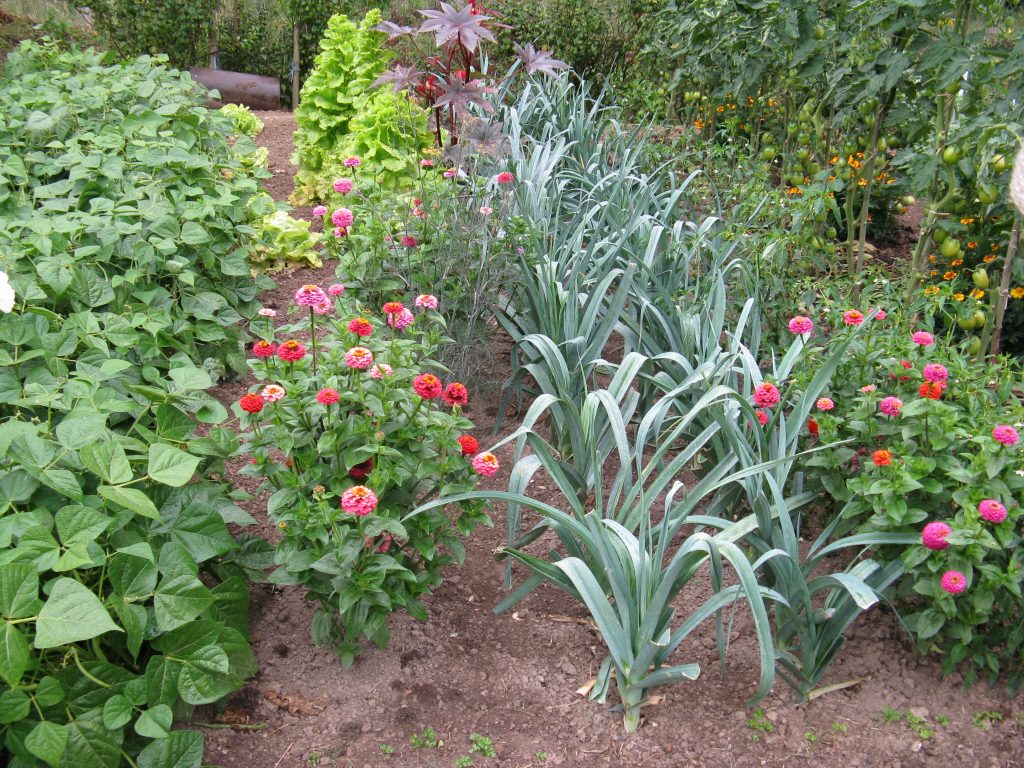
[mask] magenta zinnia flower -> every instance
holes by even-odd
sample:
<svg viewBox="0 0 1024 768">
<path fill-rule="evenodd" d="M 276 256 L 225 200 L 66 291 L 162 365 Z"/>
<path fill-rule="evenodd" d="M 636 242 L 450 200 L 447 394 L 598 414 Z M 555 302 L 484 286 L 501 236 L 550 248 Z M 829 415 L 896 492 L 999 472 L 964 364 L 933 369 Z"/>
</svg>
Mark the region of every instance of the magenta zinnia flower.
<svg viewBox="0 0 1024 768">
<path fill-rule="evenodd" d="M 495 180 L 500 184 L 507 184 L 511 183 L 514 179 L 514 175 L 510 172 L 506 171 L 498 174 Z"/>
<path fill-rule="evenodd" d="M 793 334 L 802 335 L 811 333 L 814 327 L 811 319 L 805 316 L 795 316 L 789 321 L 788 328 Z"/>
<path fill-rule="evenodd" d="M 400 244 L 404 247 L 409 248 L 413 248 L 417 246 L 417 241 L 415 237 L 408 235 L 403 235 L 400 240 Z"/>
<path fill-rule="evenodd" d="M 920 346 L 929 346 L 934 344 L 934 336 L 927 332 L 919 331 L 912 334 L 911 341 Z"/>
<path fill-rule="evenodd" d="M 753 396 L 754 404 L 762 408 L 770 408 L 780 402 L 780 393 L 777 387 L 770 383 L 765 382 L 757 386 L 754 391 Z"/>
<path fill-rule="evenodd" d="M 440 380 L 432 374 L 426 373 L 415 377 L 413 384 L 414 391 L 421 397 L 425 399 L 435 399 L 441 397 L 443 390 L 443 386 Z"/>
<path fill-rule="evenodd" d="M 497 473 L 500 467 L 497 458 L 491 452 L 485 452 L 476 455 L 471 461 L 474 470 L 483 476 L 492 476 Z"/>
<path fill-rule="evenodd" d="M 962 572 L 951 570 L 944 573 L 941 579 L 941 586 L 943 590 L 952 595 L 957 595 L 963 593 L 966 588 L 966 577 Z"/>
<path fill-rule="evenodd" d="M 365 516 L 371 514 L 377 505 L 378 500 L 373 491 L 364 486 L 354 486 L 342 494 L 341 501 L 341 506 L 344 511 L 357 516 Z"/>
<path fill-rule="evenodd" d="M 397 331 L 402 331 L 414 322 L 414 316 L 411 311 L 403 307 L 402 311 L 397 314 L 389 314 L 386 321 L 388 325 Z"/>
<path fill-rule="evenodd" d="M 1019 440 L 1019 435 L 1016 429 L 1009 425 L 998 425 L 993 429 L 992 434 L 993 438 L 998 442 L 1008 447 L 1012 447 L 1016 445 Z"/>
<path fill-rule="evenodd" d="M 319 286 L 311 284 L 306 284 L 299 288 L 295 294 L 294 298 L 297 305 L 311 307 L 328 301 L 327 296 Z"/>
<path fill-rule="evenodd" d="M 948 377 L 948 371 L 945 366 L 938 364 L 929 364 L 924 366 L 923 371 L 923 377 L 926 381 L 939 383 L 947 381 Z"/>
<path fill-rule="evenodd" d="M 306 353 L 306 348 L 302 343 L 296 340 L 289 340 L 284 342 L 278 347 L 277 352 L 278 357 L 286 362 L 295 362 L 303 358 Z"/>
<path fill-rule="evenodd" d="M 340 397 L 339 393 L 334 389 L 330 388 L 324 388 L 319 391 L 316 397 L 317 402 L 323 405 L 331 405 L 336 403 L 339 401 Z"/>
<path fill-rule="evenodd" d="M 345 159 L 344 164 L 347 167 L 357 167 L 361 165 L 361 159 L 357 156 L 350 156 Z"/>
<path fill-rule="evenodd" d="M 1007 517 L 1006 507 L 996 500 L 990 499 L 984 499 L 978 506 L 980 516 L 986 521 L 997 524 L 1002 523 Z"/>
<path fill-rule="evenodd" d="M 351 179 L 345 178 L 335 179 L 333 183 L 334 191 L 340 194 L 346 194 L 352 191 L 353 183 Z"/>
<path fill-rule="evenodd" d="M 326 206 L 322 205 L 317 205 L 312 209 L 311 214 L 316 217 L 322 217 L 326 214 L 328 210 Z"/>
<path fill-rule="evenodd" d="M 765 411 L 760 409 L 756 411 L 756 417 L 758 421 L 761 426 L 766 426 L 769 421 L 769 414 Z"/>
<path fill-rule="evenodd" d="M 934 521 L 925 525 L 922 534 L 922 544 L 927 548 L 931 550 L 938 551 L 945 550 L 949 545 L 945 538 L 953 531 L 949 525 L 943 522 L 938 521 Z"/>
<path fill-rule="evenodd" d="M 834 401 L 832 399 L 825 397 L 821 397 L 816 402 L 816 406 L 819 410 L 824 411 L 830 411 L 834 409 L 835 405 Z"/>
<path fill-rule="evenodd" d="M 843 323 L 849 326 L 857 326 L 863 323 L 864 317 L 863 313 L 857 310 L 850 309 L 843 313 Z"/>
<path fill-rule="evenodd" d="M 415 300 L 414 303 L 416 307 L 426 309 L 436 310 L 439 304 L 438 299 L 432 295 L 418 295 Z"/>
<path fill-rule="evenodd" d="M 365 369 L 370 367 L 374 361 L 372 352 L 368 349 L 363 347 L 353 347 L 346 352 L 345 357 L 346 364 L 351 368 L 358 369 Z"/>
<path fill-rule="evenodd" d="M 332 214 L 332 222 L 336 228 L 344 229 L 352 225 L 354 218 L 352 211 L 346 208 L 337 208 Z"/>
<path fill-rule="evenodd" d="M 344 285 L 339 283 L 335 283 L 328 287 L 327 292 L 332 296 L 338 296 L 344 293 L 345 289 Z"/>
<path fill-rule="evenodd" d="M 899 416 L 903 405 L 903 401 L 896 397 L 886 397 L 881 400 L 879 404 L 880 411 L 886 415 L 894 417 Z"/>
</svg>

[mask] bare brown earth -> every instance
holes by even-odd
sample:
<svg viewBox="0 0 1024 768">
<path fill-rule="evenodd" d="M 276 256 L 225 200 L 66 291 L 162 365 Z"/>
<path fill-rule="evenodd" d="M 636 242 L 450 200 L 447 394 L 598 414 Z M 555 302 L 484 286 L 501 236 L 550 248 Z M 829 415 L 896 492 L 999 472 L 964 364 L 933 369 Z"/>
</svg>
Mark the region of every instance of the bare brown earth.
<svg viewBox="0 0 1024 768">
<path fill-rule="evenodd" d="M 799 706 L 781 681 L 764 703 L 760 728 L 746 704 L 756 685 L 758 655 L 746 617 L 740 615 L 724 678 L 720 676 L 711 627 L 705 627 L 681 647 L 677 661 L 699 661 L 703 673 L 696 682 L 664 688 L 662 702 L 648 708 L 639 733 L 627 737 L 618 714 L 575 693 L 593 676 L 602 656 L 601 645 L 580 606 L 557 590 L 542 587 L 511 613 L 497 617 L 491 609 L 502 598 L 502 568 L 491 555 L 504 541 L 502 509 L 494 509 L 495 529 L 483 529 L 470 539 L 465 567 L 452 571 L 428 602 L 429 619 L 421 624 L 402 614 L 391 617 L 392 644 L 386 651 L 368 650 L 353 668 L 343 669 L 328 650 L 315 647 L 308 636 L 313 607 L 298 589 L 253 585 L 250 626 L 260 671 L 221 713 L 202 712 L 221 726 L 207 731 L 206 762 L 232 768 L 451 766 L 469 752 L 471 732 L 492 738 L 497 758 L 472 757 L 476 766 L 643 766 L 647 768 L 702 766 L 1024 767 L 1024 702 L 982 685 L 965 691 L 955 679 L 942 679 L 937 662 L 916 660 L 905 645 L 905 636 L 891 612 L 878 609 L 860 619 L 824 684 L 857 679 L 860 683 Z M 294 169 L 288 162 L 295 122 L 287 113 L 259 113 L 267 127 L 258 141 L 269 148 L 274 177 L 266 186 L 278 200 L 289 195 Z M 333 266 L 278 276 L 279 288 L 264 298 L 265 304 L 284 311 L 297 284 L 332 282 Z M 486 446 L 497 409 L 494 400 L 479 396 L 468 414 L 478 423 L 477 436 Z M 681 595 L 677 608 L 683 613 L 707 597 L 706 582 Z M 414 748 L 409 739 L 429 726 L 438 734 L 439 746 Z M 507 450 L 498 453 L 504 469 L 486 485 L 504 489 L 512 456 Z M 221 386 L 218 393 L 226 403 L 239 397 L 243 384 Z M 923 719 L 931 737 L 908 727 L 905 714 Z M 258 520 L 266 521 L 264 500 L 247 504 Z M 231 474 L 236 485 L 252 490 L 252 480 Z M 274 527 L 264 523 L 261 532 L 273 540 Z M 222 723 L 241 723 L 243 728 L 227 729 Z M 544 498 L 543 481 L 533 491 Z"/>
</svg>

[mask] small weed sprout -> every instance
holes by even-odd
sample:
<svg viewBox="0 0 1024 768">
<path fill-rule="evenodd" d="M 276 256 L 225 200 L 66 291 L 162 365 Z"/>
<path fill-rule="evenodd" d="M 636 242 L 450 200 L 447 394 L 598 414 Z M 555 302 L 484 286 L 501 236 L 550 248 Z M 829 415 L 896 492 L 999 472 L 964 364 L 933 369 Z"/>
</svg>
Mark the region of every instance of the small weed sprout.
<svg viewBox="0 0 1024 768">
<path fill-rule="evenodd" d="M 420 733 L 410 735 L 409 740 L 411 747 L 415 749 L 435 749 L 440 747 L 443 743 L 438 738 L 434 729 L 430 726 L 426 726 Z"/>
<path fill-rule="evenodd" d="M 972 726 L 984 730 L 989 730 L 992 724 L 1003 720 L 1002 713 L 995 711 L 979 711 L 974 714 L 972 718 Z"/>
<path fill-rule="evenodd" d="M 479 754 L 484 757 L 491 758 L 496 757 L 496 752 L 494 748 L 492 738 L 483 735 L 478 733 L 471 733 L 469 737 L 471 743 L 470 752 Z"/>
<path fill-rule="evenodd" d="M 468 755 L 464 755 L 455 759 L 453 763 L 453 768 L 470 768 L 474 765 L 472 757 Z"/>
<path fill-rule="evenodd" d="M 848 727 L 846 724 L 838 722 L 833 722 L 831 726 L 832 732 L 836 734 L 844 734 L 848 732 Z"/>
</svg>

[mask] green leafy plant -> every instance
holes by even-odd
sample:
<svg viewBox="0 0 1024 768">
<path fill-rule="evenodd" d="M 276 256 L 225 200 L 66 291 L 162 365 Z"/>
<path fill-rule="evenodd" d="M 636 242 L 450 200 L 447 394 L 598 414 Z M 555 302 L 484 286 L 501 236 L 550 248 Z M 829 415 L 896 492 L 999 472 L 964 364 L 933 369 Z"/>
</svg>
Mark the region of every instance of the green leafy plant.
<svg viewBox="0 0 1024 768">
<path fill-rule="evenodd" d="M 453 761 L 453 768 L 470 768 L 474 765 L 472 757 L 468 755 L 464 755 L 457 758 Z"/>
<path fill-rule="evenodd" d="M 261 392 L 246 394 L 234 408 L 244 421 L 243 451 L 254 460 L 242 473 L 266 479 L 271 492 L 267 511 L 282 532 L 271 582 L 303 585 L 320 604 L 311 626 L 314 642 L 329 645 L 345 665 L 353 663 L 364 637 L 385 648 L 389 638 L 388 615 L 401 608 L 419 619 L 427 618 L 421 596 L 440 583 L 443 567 L 463 562 L 466 553 L 460 538 L 488 519 L 480 503 L 467 503 L 407 519 L 408 510 L 438 494 L 469 491 L 476 485 L 474 466 L 485 472 L 497 471 L 496 458 L 480 453 L 469 432 L 473 424 L 459 412 L 470 396 L 464 386 L 453 381 L 443 388 L 437 375 L 425 373 L 441 335 L 439 316 L 420 301 L 417 317 L 397 302 L 385 306 L 390 323 L 343 297 L 332 300 L 317 286 L 303 286 L 295 296 L 307 318 L 277 330 L 286 338 L 271 342 L 273 328 L 253 330 L 269 337 L 256 344 L 251 366 Z M 308 328 L 311 341 L 309 351 L 294 337 Z"/>
<path fill-rule="evenodd" d="M 486 758 L 493 758 L 497 756 L 493 743 L 493 739 L 484 735 L 477 733 L 471 733 L 469 737 L 471 745 L 470 752 L 476 753 Z"/>
<path fill-rule="evenodd" d="M 767 734 L 773 732 L 774 728 L 772 723 L 767 717 L 764 709 L 755 709 L 746 722 L 747 727 L 754 731 Z"/>
<path fill-rule="evenodd" d="M 989 730 L 993 723 L 1001 722 L 1004 718 L 1003 713 L 996 711 L 978 711 L 973 714 L 971 722 L 972 726 L 983 730 Z"/>
<path fill-rule="evenodd" d="M 410 735 L 409 740 L 410 746 L 415 749 L 439 749 L 444 743 L 438 738 L 434 729 L 430 726 L 425 726 L 420 733 Z"/>
<path fill-rule="evenodd" d="M 287 211 L 279 210 L 262 218 L 259 233 L 260 243 L 249 257 L 256 269 L 271 272 L 302 266 L 320 267 L 322 263 L 317 247 L 322 238 L 322 234 L 310 232 L 311 221 L 293 218 Z"/>
<path fill-rule="evenodd" d="M 264 122 L 253 114 L 247 106 L 228 103 L 221 108 L 221 112 L 231 118 L 235 131 L 240 135 L 244 135 L 253 138 L 261 133 L 264 129 Z"/>
</svg>

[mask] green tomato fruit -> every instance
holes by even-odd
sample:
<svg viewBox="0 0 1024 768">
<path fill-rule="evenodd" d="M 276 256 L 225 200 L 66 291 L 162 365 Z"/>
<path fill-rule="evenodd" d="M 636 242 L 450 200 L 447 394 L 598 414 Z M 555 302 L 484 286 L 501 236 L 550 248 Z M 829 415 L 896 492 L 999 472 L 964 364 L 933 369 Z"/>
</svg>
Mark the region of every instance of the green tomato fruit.
<svg viewBox="0 0 1024 768">
<path fill-rule="evenodd" d="M 996 172 L 1002 172 L 1006 170 L 1007 166 L 1007 161 L 1004 155 L 998 154 L 991 159 L 992 166 Z"/>
<path fill-rule="evenodd" d="M 984 268 L 980 268 L 975 270 L 972 276 L 973 281 L 976 287 L 983 290 L 988 288 L 990 284 L 990 280 L 986 270 Z"/>
<path fill-rule="evenodd" d="M 960 255 L 961 251 L 961 246 L 959 240 L 952 238 L 947 238 L 941 245 L 941 252 L 944 257 L 952 259 Z"/>
<path fill-rule="evenodd" d="M 942 244 L 947 238 L 948 234 L 945 229 L 937 228 L 932 232 L 932 238 L 934 242 L 938 244 Z"/>
<path fill-rule="evenodd" d="M 973 315 L 961 317 L 957 321 L 960 328 L 966 330 L 973 330 L 976 326 L 975 319 Z"/>
<path fill-rule="evenodd" d="M 950 165 L 956 164 L 960 160 L 961 156 L 959 148 L 954 145 L 950 145 L 943 150 L 942 157 L 944 162 Z"/>
<path fill-rule="evenodd" d="M 990 205 L 996 202 L 998 198 L 998 194 L 995 188 L 990 185 L 983 184 L 979 184 L 978 191 L 978 200 L 985 205 Z"/>
<path fill-rule="evenodd" d="M 970 341 L 967 346 L 967 350 L 969 354 L 973 356 L 978 354 L 981 349 L 981 342 L 980 338 L 975 336 Z"/>
</svg>

